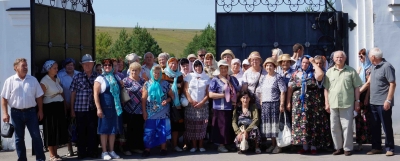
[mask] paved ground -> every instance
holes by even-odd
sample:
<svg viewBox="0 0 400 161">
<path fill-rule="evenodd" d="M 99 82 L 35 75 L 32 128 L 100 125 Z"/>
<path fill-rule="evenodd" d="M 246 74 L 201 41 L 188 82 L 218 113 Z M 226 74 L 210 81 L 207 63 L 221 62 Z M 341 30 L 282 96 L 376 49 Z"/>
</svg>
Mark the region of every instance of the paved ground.
<svg viewBox="0 0 400 161">
<path fill-rule="evenodd" d="M 290 152 L 290 151 L 279 154 L 269 154 L 265 153 L 259 154 L 255 154 L 251 151 L 248 155 L 244 154 L 240 155 L 234 152 L 228 153 L 218 153 L 214 145 L 208 145 L 207 152 L 202 153 L 200 152 L 190 153 L 189 151 L 181 152 L 173 152 L 170 150 L 168 155 L 164 157 L 158 156 L 158 149 L 153 149 L 151 152 L 151 156 L 147 158 L 142 158 L 140 154 L 134 154 L 131 156 L 124 156 L 120 153 L 121 159 L 114 159 L 117 160 L 155 160 L 176 161 L 177 159 L 181 161 L 225 161 L 231 161 L 235 160 L 248 161 L 264 160 L 279 161 L 301 160 L 314 161 L 322 161 L 320 160 L 329 161 L 353 161 L 357 160 L 370 161 L 378 161 L 382 160 L 389 161 L 400 161 L 400 153 L 397 153 L 397 155 L 391 157 L 387 157 L 383 154 L 379 155 L 366 155 L 365 153 L 371 149 L 371 145 L 364 145 L 364 150 L 360 152 L 356 152 L 351 156 L 335 156 L 331 155 L 331 152 L 322 152 L 318 155 L 302 155 L 296 154 L 296 151 Z M 16 151 L 2 151 L 0 154 L 0 160 L 4 161 L 8 161 L 17 160 Z M 395 138 L 396 150 L 399 152 L 400 150 L 400 135 L 396 135 Z M 59 148 L 59 154 L 67 154 L 67 147 Z M 63 155 L 64 160 L 72 161 L 79 160 L 75 157 L 67 158 L 65 155 Z M 30 154 L 32 154 L 30 150 L 26 150 L 28 151 L 28 160 L 35 160 L 35 157 Z M 95 159 L 87 158 L 86 160 L 102 160 L 99 158 Z M 49 158 L 49 153 L 46 151 L 46 157 Z"/>
</svg>

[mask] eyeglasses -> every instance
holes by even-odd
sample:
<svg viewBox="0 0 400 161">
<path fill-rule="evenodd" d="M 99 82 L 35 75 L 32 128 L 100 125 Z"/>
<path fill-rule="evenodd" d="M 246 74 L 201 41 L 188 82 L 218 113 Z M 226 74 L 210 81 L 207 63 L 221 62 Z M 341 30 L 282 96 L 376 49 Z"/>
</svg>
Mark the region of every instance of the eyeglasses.
<svg viewBox="0 0 400 161">
<path fill-rule="evenodd" d="M 109 64 L 105 64 L 102 66 L 106 67 L 107 66 L 111 67 L 113 65 Z"/>
<path fill-rule="evenodd" d="M 206 56 L 204 55 L 206 54 L 202 54 L 198 56 L 203 57 Z"/>
<path fill-rule="evenodd" d="M 363 58 L 363 56 L 361 55 L 358 56 L 359 58 Z"/>
</svg>

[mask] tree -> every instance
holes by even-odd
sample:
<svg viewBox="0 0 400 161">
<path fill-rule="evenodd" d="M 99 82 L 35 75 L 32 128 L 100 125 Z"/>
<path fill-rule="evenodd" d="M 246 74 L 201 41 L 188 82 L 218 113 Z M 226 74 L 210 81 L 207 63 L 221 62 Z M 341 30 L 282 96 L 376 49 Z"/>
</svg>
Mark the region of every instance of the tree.
<svg viewBox="0 0 400 161">
<path fill-rule="evenodd" d="M 150 52 L 154 54 L 155 58 L 156 57 L 162 52 L 162 50 L 156 41 L 147 30 L 147 29 L 141 27 L 137 25 L 134 29 L 130 37 L 130 39 L 131 51 L 137 54 L 138 55 L 143 57 L 143 56 L 146 52 Z"/>
<path fill-rule="evenodd" d="M 216 35 L 215 28 L 209 24 L 208 24 L 201 34 L 199 35 L 196 34 L 193 39 L 186 47 L 184 50 L 182 57 L 186 57 L 190 54 L 195 53 L 197 53 L 198 50 L 203 48 L 203 49 L 207 50 L 207 52 L 213 53 L 215 56 L 216 39 Z"/>
<path fill-rule="evenodd" d="M 119 34 L 119 36 L 115 42 L 114 42 L 109 51 L 109 54 L 106 56 L 109 58 L 123 58 L 128 54 L 132 52 L 132 48 L 131 43 L 130 36 L 126 31 L 125 29 L 122 29 Z"/>
<path fill-rule="evenodd" d="M 99 32 L 101 33 L 96 34 L 96 62 L 101 62 L 98 60 L 101 60 L 107 57 L 109 53 L 110 48 L 112 44 L 112 38 L 109 33 L 103 32 Z"/>
</svg>

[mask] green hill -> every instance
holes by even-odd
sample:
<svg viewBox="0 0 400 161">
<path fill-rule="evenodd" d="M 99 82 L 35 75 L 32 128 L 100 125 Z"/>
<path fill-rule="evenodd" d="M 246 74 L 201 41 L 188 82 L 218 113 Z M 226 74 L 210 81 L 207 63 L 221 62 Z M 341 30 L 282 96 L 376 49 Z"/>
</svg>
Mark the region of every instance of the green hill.
<svg viewBox="0 0 400 161">
<path fill-rule="evenodd" d="M 155 39 L 164 52 L 171 53 L 178 57 L 183 54 L 183 52 L 188 43 L 192 41 L 193 37 L 197 34 L 201 34 L 201 30 L 191 29 L 169 29 L 151 28 L 147 28 L 148 31 Z M 119 33 L 122 28 L 120 27 L 101 27 L 97 26 L 96 29 L 96 33 L 101 32 L 107 32 L 110 34 L 114 42 L 118 37 Z M 132 33 L 133 28 L 125 28 L 129 34 Z"/>
</svg>

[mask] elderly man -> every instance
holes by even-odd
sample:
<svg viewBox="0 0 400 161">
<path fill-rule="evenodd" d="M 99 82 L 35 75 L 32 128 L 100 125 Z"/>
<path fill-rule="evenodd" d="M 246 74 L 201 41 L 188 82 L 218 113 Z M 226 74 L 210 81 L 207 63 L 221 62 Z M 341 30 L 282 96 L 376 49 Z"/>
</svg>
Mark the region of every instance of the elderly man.
<svg viewBox="0 0 400 161">
<path fill-rule="evenodd" d="M 97 158 L 97 119 L 97 111 L 94 103 L 93 90 L 94 80 L 97 78 L 98 74 L 92 70 L 94 65 L 94 62 L 90 54 L 86 54 L 81 58 L 81 62 L 84 72 L 76 74 L 73 78 L 70 88 L 71 94 L 71 117 L 76 117 L 77 130 L 78 138 L 78 148 L 78 158 L 82 159 L 88 156 L 93 158 Z"/>
<path fill-rule="evenodd" d="M 388 62 L 384 59 L 382 51 L 378 48 L 372 48 L 369 53 L 369 58 L 374 66 L 371 67 L 370 84 L 370 103 L 373 119 L 371 120 L 372 126 L 371 133 L 372 131 L 372 150 L 366 154 L 370 155 L 382 153 L 381 138 L 381 123 L 386 135 L 385 140 L 386 156 L 394 156 L 394 140 L 392 124 L 392 108 L 394 104 L 394 94 L 396 86 L 395 71 L 394 67 Z"/>
<path fill-rule="evenodd" d="M 144 55 L 145 63 L 142 67 L 141 77 L 146 80 L 146 81 L 150 79 L 150 72 L 153 66 L 158 64 L 154 63 L 154 55 L 150 52 L 148 52 Z"/>
<path fill-rule="evenodd" d="M 345 65 L 346 56 L 343 51 L 336 51 L 334 54 L 334 58 L 335 66 L 327 71 L 323 84 L 325 88 L 325 107 L 327 112 L 332 114 L 330 115 L 331 127 L 331 131 L 334 144 L 336 150 L 332 155 L 339 155 L 344 153 L 347 157 L 348 156 L 352 155 L 353 145 L 353 110 L 360 111 L 359 101 L 359 87 L 363 84 L 355 69 L 349 66 Z"/>
<path fill-rule="evenodd" d="M 203 63 L 204 63 L 204 59 L 207 52 L 205 49 L 199 49 L 197 52 L 197 59 L 201 61 Z"/>
<path fill-rule="evenodd" d="M 60 80 L 61 85 L 63 89 L 64 98 L 67 105 L 66 110 L 68 120 L 70 119 L 71 103 L 70 99 L 71 95 L 70 86 L 72 82 L 74 76 L 78 74 L 79 72 L 75 70 L 75 60 L 71 58 L 68 58 L 64 60 L 62 64 L 63 69 L 62 69 L 58 72 L 57 76 Z M 69 140 L 68 145 L 68 151 L 67 156 L 72 156 L 74 155 L 71 142 Z"/>
<path fill-rule="evenodd" d="M 43 150 L 43 146 L 42 139 L 40 135 L 39 125 L 39 121 L 43 119 L 42 96 L 44 93 L 39 83 L 36 78 L 30 75 L 27 75 L 28 71 L 28 66 L 26 58 L 18 58 L 14 63 L 14 69 L 16 72 L 16 74 L 6 79 L 1 93 L 2 101 L 2 115 L 3 122 L 9 122 L 10 117 L 8 113 L 8 106 L 12 107 L 11 108 L 11 115 L 12 123 L 15 129 L 15 146 L 18 157 L 18 161 L 25 161 L 27 160 L 25 143 L 24 139 L 25 135 L 25 126 L 31 135 L 33 143 L 33 148 L 35 149 L 36 159 L 38 161 L 46 161 L 45 156 Z M 38 111 L 37 113 L 35 106 L 38 105 Z"/>
</svg>

